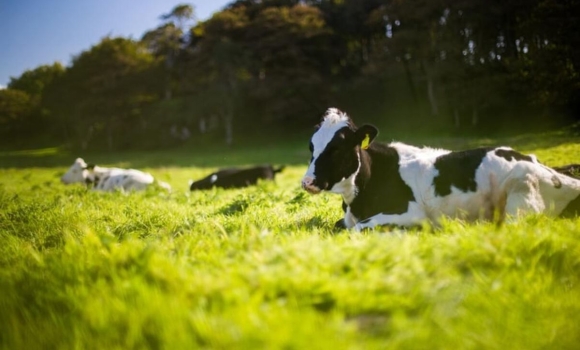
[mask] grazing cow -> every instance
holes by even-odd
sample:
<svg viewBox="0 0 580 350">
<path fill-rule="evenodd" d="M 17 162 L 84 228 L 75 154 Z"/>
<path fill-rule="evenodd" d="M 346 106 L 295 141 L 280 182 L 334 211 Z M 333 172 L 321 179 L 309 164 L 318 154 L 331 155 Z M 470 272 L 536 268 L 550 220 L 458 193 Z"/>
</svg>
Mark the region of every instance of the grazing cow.
<svg viewBox="0 0 580 350">
<path fill-rule="evenodd" d="M 535 156 L 521 154 L 507 147 L 490 147 L 459 151 L 452 151 L 425 147 L 420 148 L 396 142 L 385 144 L 373 142 L 379 131 L 372 125 L 363 125 L 358 129 L 346 114 L 332 107 L 326 113 L 310 141 L 311 160 L 307 171 L 302 180 L 302 186 L 308 193 L 315 194 L 324 191 L 342 194 L 345 217 L 336 223 L 336 227 L 359 230 L 380 225 L 390 225 L 407 227 L 421 224 L 425 221 L 435 223 L 443 216 L 473 221 L 478 219 L 501 220 L 527 213 L 545 213 L 552 216 L 572 216 L 580 214 L 580 180 L 561 174 L 537 161 Z"/>
<path fill-rule="evenodd" d="M 61 177 L 61 181 L 65 184 L 76 183 L 85 183 L 93 188 L 93 190 L 102 191 L 108 191 L 121 190 L 125 191 L 138 190 L 143 190 L 148 186 L 156 182 L 152 175 L 138 170 L 132 169 L 109 168 L 88 164 L 81 158 L 77 158 L 73 164 L 65 174 Z M 159 186 L 169 191 L 171 190 L 171 186 L 165 182 L 157 181 Z"/>
<path fill-rule="evenodd" d="M 280 172 L 284 169 L 284 165 L 275 170 L 272 165 L 263 165 L 244 169 L 236 168 L 231 168 L 221 169 L 200 180 L 190 183 L 190 190 L 196 190 L 211 189 L 212 187 L 231 188 L 238 188 L 245 187 L 256 184 L 259 179 L 268 180 L 274 180 L 275 174 Z"/>
</svg>

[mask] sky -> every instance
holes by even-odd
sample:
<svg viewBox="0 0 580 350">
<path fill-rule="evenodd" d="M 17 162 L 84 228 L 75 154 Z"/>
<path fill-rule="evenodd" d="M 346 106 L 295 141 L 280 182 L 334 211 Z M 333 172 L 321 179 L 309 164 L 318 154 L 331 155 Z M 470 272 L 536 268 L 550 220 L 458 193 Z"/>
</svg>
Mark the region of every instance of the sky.
<svg viewBox="0 0 580 350">
<path fill-rule="evenodd" d="M 148 30 L 153 29 L 161 24 L 160 16 L 170 12 L 176 5 L 186 3 L 194 5 L 197 20 L 205 20 L 234 0 L 0 0 L 0 87 L 5 87 L 12 77 L 18 77 L 27 70 L 58 61 L 66 66 L 70 64 L 72 57 L 96 44 L 105 36 L 119 36 L 139 39 Z"/>
</svg>

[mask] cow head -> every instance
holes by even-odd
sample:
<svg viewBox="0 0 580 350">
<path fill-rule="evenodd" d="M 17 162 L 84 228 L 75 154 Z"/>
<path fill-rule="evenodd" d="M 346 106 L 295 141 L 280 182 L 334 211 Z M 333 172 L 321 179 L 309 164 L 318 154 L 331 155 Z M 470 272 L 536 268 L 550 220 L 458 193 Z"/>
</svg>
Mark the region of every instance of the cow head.
<svg viewBox="0 0 580 350">
<path fill-rule="evenodd" d="M 346 181 L 352 180 L 360 168 L 360 151 L 368 146 L 378 134 L 378 130 L 374 126 L 366 125 L 357 128 L 349 117 L 344 113 L 335 108 L 329 108 L 310 140 L 310 149 L 312 156 L 309 167 L 302 181 L 302 187 L 311 194 L 315 194 L 325 190 L 337 193 L 342 193 L 341 185 Z"/>
<path fill-rule="evenodd" d="M 217 180 L 218 180 L 218 175 L 214 173 L 210 175 L 203 179 L 196 181 L 192 181 L 190 184 L 190 189 L 191 191 L 198 190 L 202 190 L 211 189 L 214 185 Z"/>
<path fill-rule="evenodd" d="M 77 158 L 73 164 L 68 170 L 61 178 L 61 183 L 68 184 L 80 182 L 84 183 L 88 177 L 89 169 L 95 166 L 87 165 L 85 161 L 81 158 Z"/>
</svg>

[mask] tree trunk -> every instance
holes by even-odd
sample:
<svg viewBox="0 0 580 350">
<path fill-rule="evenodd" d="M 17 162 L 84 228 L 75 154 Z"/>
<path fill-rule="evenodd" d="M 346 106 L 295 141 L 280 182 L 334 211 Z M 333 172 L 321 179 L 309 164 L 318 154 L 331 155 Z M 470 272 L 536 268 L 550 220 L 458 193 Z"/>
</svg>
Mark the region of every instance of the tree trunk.
<svg viewBox="0 0 580 350">
<path fill-rule="evenodd" d="M 233 142 L 233 111 L 229 108 L 224 114 L 223 118 L 225 134 L 225 142 L 227 146 L 231 146 Z"/>
<path fill-rule="evenodd" d="M 428 99 L 430 104 L 431 110 L 432 115 L 434 116 L 438 115 L 438 105 L 436 97 L 434 91 L 434 84 L 432 76 L 429 74 L 423 61 L 421 61 L 420 64 L 420 68 L 426 79 L 427 83 L 427 89 Z"/>
<path fill-rule="evenodd" d="M 427 86 L 428 96 L 431 107 L 431 111 L 434 116 L 438 115 L 438 105 L 436 97 L 434 91 L 434 86 L 433 79 L 429 76 L 428 75 L 427 82 Z"/>
<path fill-rule="evenodd" d="M 204 134 L 207 130 L 206 121 L 204 117 L 201 117 L 198 122 L 199 124 L 199 130 L 201 134 Z"/>
<path fill-rule="evenodd" d="M 407 80 L 413 100 L 417 102 L 417 95 L 415 86 L 413 82 L 412 76 L 408 65 L 408 61 L 404 58 L 402 60 Z"/>
<path fill-rule="evenodd" d="M 113 136 L 112 127 L 108 127 L 107 130 L 107 146 L 109 151 L 112 151 L 113 149 Z"/>
<path fill-rule="evenodd" d="M 165 97 L 164 95 L 165 100 L 169 100 L 172 98 L 171 81 L 171 74 L 173 67 L 173 50 L 170 50 L 166 58 L 165 65 L 166 70 L 165 81 L 166 79 L 165 86 Z"/>
<path fill-rule="evenodd" d="M 89 126 L 88 131 L 85 135 L 86 136 L 81 139 L 81 148 L 83 151 L 87 150 L 90 139 L 91 140 L 94 129 L 93 125 Z"/>
</svg>

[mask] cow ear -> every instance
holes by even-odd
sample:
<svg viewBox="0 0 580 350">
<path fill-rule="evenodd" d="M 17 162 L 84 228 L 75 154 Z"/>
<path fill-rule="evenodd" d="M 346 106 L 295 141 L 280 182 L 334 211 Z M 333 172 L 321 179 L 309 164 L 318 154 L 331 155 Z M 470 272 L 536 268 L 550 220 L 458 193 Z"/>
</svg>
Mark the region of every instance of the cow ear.
<svg viewBox="0 0 580 350">
<path fill-rule="evenodd" d="M 89 164 L 84 168 L 88 170 L 93 170 L 95 166 L 95 164 Z"/>
<path fill-rule="evenodd" d="M 358 128 L 355 133 L 356 141 L 359 146 L 363 149 L 367 149 L 376 137 L 378 134 L 378 129 L 372 125 L 366 124 Z"/>
</svg>

